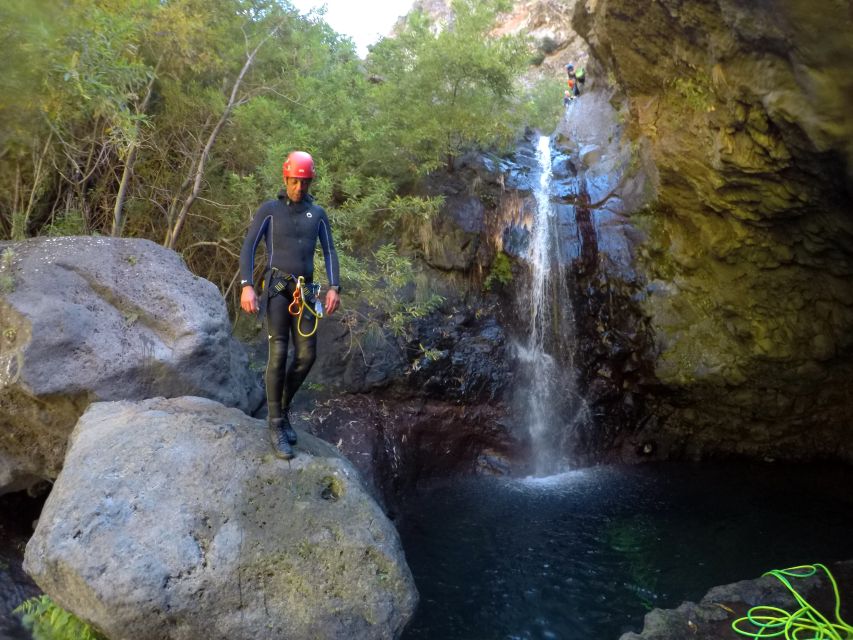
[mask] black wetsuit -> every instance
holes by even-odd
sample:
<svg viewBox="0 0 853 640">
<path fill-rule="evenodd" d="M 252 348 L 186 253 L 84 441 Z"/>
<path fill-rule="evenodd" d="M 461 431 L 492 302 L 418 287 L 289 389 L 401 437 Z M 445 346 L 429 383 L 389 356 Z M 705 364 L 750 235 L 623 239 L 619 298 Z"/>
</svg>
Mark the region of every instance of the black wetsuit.
<svg viewBox="0 0 853 640">
<path fill-rule="evenodd" d="M 312 197 L 307 193 L 301 202 L 292 203 L 283 191 L 277 199 L 264 202 L 255 214 L 244 241 L 240 257 L 241 286 L 252 283 L 255 253 L 261 238 L 265 239 L 268 258 L 266 273 L 268 286 L 270 272 L 274 268 L 286 276 L 303 276 L 308 284 L 313 280 L 314 253 L 318 238 L 323 251 L 329 286 L 340 286 L 339 262 L 334 246 L 329 222 L 325 210 L 314 203 Z M 269 358 L 265 377 L 269 414 L 273 419 L 282 416 L 282 398 L 286 409 L 314 363 L 316 352 L 316 334 L 308 338 L 298 335 L 295 318 L 286 309 L 292 300 L 294 282 L 290 279 L 284 292 L 269 298 L 266 308 L 269 343 Z M 293 337 L 294 359 L 284 376 L 288 345 L 288 333 Z M 308 328 L 303 326 L 303 332 L 308 332 Z"/>
</svg>

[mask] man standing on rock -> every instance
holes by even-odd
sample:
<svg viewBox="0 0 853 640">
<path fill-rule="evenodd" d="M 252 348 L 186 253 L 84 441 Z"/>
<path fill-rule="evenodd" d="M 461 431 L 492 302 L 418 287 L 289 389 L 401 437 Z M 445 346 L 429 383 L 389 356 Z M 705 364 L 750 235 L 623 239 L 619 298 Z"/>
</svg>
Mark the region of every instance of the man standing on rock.
<svg viewBox="0 0 853 640">
<path fill-rule="evenodd" d="M 314 254 L 318 238 L 322 247 L 329 286 L 325 299 L 326 314 L 332 315 L 339 305 L 340 277 L 338 257 L 335 250 L 328 218 L 324 209 L 315 204 L 308 192 L 314 175 L 314 161 L 307 152 L 295 151 L 289 154 L 283 165 L 284 190 L 280 192 L 277 199 L 264 202 L 254 216 L 243 244 L 240 257 L 241 288 L 241 308 L 248 313 L 257 313 L 261 306 L 253 285 L 254 256 L 261 237 L 265 239 L 268 261 L 264 279 L 265 310 L 269 344 L 269 355 L 265 378 L 270 434 L 276 456 L 285 459 L 293 459 L 297 435 L 290 423 L 289 411 L 293 397 L 313 365 L 316 354 L 316 334 L 300 326 L 300 319 L 291 314 L 289 309 L 295 309 L 294 291 L 301 275 L 306 283 L 312 283 Z M 289 335 L 293 338 L 294 356 L 290 366 L 286 368 Z M 314 300 L 304 300 L 305 304 L 313 306 Z"/>
</svg>

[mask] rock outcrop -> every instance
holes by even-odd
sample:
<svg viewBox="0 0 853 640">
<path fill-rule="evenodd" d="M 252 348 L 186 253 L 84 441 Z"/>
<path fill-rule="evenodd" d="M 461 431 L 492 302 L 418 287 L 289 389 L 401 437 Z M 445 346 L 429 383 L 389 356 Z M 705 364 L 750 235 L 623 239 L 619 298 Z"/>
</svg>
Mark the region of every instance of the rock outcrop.
<svg viewBox="0 0 853 640">
<path fill-rule="evenodd" d="M 395 530 L 362 487 L 356 470 L 330 445 L 302 432 L 296 458 L 289 463 L 273 457 L 264 423 L 210 400 L 192 397 L 91 404 L 72 434 L 67 459 L 26 550 L 25 568 L 55 601 L 105 633 L 111 640 L 283 638 L 396 638 L 412 613 L 418 597 Z"/>
<path fill-rule="evenodd" d="M 745 637 L 732 631 L 732 622 L 744 616 L 750 608 L 758 606 L 774 607 L 792 614 L 800 611 L 802 605 L 796 601 L 791 593 L 775 576 L 765 576 L 755 580 L 748 580 L 712 588 L 699 603 L 686 602 L 673 610 L 654 609 L 646 615 L 642 633 L 625 633 L 619 640 L 682 640 L 689 637 L 698 640 L 734 640 Z M 835 597 L 832 587 L 822 569 L 813 576 L 805 578 L 788 578 L 792 585 L 803 598 L 818 609 L 829 621 L 834 621 Z M 850 594 L 849 588 L 853 583 L 853 561 L 834 563 L 831 570 L 842 594 Z M 757 634 L 759 629 L 746 623 L 741 623 L 738 628 Z M 847 599 L 842 597 L 842 617 L 847 614 Z M 782 632 L 778 627 L 767 632 Z M 803 622 L 809 621 L 803 616 Z"/>
<path fill-rule="evenodd" d="M 191 274 L 177 254 L 149 241 L 90 237 L 38 238 L 23 242 L 2 244 L 0 320 L 0 492 L 18 490 L 42 479 L 54 479 L 61 468 L 67 437 L 90 401 L 141 398 L 160 396 L 200 395 L 249 411 L 259 404 L 263 394 L 249 374 L 246 352 L 233 338 L 223 298 L 213 284 Z"/>
<path fill-rule="evenodd" d="M 770 5 L 712 0 L 700 2 L 661 0 L 645 5 L 619 0 L 603 0 L 577 5 L 573 24 L 589 43 L 597 63 L 590 70 L 598 91 L 617 107 L 610 135 L 576 149 L 594 203 L 595 182 L 614 168 L 637 186 L 632 206 L 622 207 L 617 225 L 628 230 L 634 273 L 616 273 L 605 264 L 604 287 L 616 283 L 651 334 L 654 393 L 646 393 L 648 411 L 640 429 L 623 441 L 625 455 L 645 442 L 663 457 L 697 457 L 717 453 L 786 458 L 835 457 L 853 460 L 849 437 L 853 403 L 853 219 L 853 122 L 850 108 L 853 31 L 848 10 L 839 3 L 808 3 L 792 0 Z M 588 92 L 569 112 L 562 129 L 566 138 L 583 138 L 586 127 L 600 126 L 583 105 L 601 99 Z M 605 157 L 609 142 L 618 141 L 629 162 L 614 163 Z"/>
<path fill-rule="evenodd" d="M 572 61 L 578 66 L 585 64 L 587 59 L 587 46 L 566 18 L 572 14 L 578 0 L 514 0 L 506 13 L 499 14 L 493 35 L 523 35 L 529 39 L 534 48 L 530 70 L 520 80 L 524 83 L 557 73 L 565 78 L 565 65 Z M 433 20 L 440 24 L 452 21 L 451 0 L 416 0 L 411 10 L 420 10 L 430 15 Z"/>
</svg>

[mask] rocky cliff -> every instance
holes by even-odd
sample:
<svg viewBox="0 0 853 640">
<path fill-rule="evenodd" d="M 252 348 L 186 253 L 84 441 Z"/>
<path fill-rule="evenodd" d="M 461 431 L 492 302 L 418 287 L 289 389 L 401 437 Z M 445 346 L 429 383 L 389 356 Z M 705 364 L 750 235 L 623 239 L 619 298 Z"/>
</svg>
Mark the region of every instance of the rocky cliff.
<svg viewBox="0 0 853 640">
<path fill-rule="evenodd" d="M 662 455 L 701 456 L 715 452 L 794 458 L 820 455 L 853 458 L 849 437 L 853 405 L 853 330 L 853 221 L 851 203 L 853 179 L 853 81 L 849 73 L 853 59 L 853 33 L 848 5 L 836 2 L 807 3 L 794 0 L 770 4 L 708 0 L 697 2 L 662 0 L 641 4 L 619 0 L 591 1 L 577 7 L 572 22 L 591 46 L 593 91 L 579 103 L 604 96 L 613 108 L 614 131 L 602 146 L 617 136 L 626 162 L 609 164 L 643 187 L 638 203 L 617 208 L 623 222 L 640 236 L 632 245 L 637 275 L 620 281 L 639 304 L 652 334 L 654 374 L 658 383 L 643 430 L 628 439 L 635 445 L 646 441 Z M 566 143 L 580 151 L 578 129 L 589 124 L 571 109 L 561 129 Z M 583 169 L 602 173 L 594 158 Z"/>
</svg>

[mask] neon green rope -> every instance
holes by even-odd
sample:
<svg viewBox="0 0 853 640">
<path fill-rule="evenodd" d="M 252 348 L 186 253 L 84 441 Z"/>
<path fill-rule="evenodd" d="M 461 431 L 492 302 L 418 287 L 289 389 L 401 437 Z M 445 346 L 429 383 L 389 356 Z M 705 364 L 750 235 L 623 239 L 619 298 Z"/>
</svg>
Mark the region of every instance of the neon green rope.
<svg viewBox="0 0 853 640">
<path fill-rule="evenodd" d="M 774 576 L 784 584 L 793 595 L 800 607 L 796 612 L 792 613 L 780 608 L 769 606 L 760 606 L 752 607 L 745 616 L 734 621 L 731 626 L 736 633 L 751 638 L 783 638 L 787 640 L 853 640 L 853 627 L 845 622 L 840 615 L 841 602 L 837 584 L 833 576 L 827 567 L 821 564 L 794 567 L 782 570 L 773 570 L 764 574 Z M 831 622 L 800 595 L 792 585 L 789 579 L 798 578 L 807 578 L 815 575 L 819 569 L 823 570 L 832 585 L 835 597 L 835 622 Z M 746 625 L 751 625 L 758 630 L 740 628 Z"/>
</svg>

